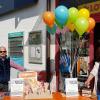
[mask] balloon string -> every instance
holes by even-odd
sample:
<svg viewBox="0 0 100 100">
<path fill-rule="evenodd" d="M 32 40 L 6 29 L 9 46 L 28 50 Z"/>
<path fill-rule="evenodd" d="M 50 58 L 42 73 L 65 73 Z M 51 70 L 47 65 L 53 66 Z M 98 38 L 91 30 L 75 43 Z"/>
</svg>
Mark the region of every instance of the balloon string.
<svg viewBox="0 0 100 100">
<path fill-rule="evenodd" d="M 60 44 L 59 42 L 60 45 L 60 49 L 62 50 L 62 33 L 60 31 L 59 38 L 60 42 L 59 40 Z"/>
</svg>

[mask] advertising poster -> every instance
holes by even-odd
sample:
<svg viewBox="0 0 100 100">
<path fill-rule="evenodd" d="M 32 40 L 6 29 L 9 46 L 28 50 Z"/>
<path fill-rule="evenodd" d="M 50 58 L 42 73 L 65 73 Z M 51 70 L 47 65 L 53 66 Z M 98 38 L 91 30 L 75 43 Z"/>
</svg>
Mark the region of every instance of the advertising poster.
<svg viewBox="0 0 100 100">
<path fill-rule="evenodd" d="M 11 33 L 8 33 L 8 44 L 9 46 L 8 53 L 10 57 L 15 63 L 19 65 L 24 66 L 24 62 L 23 51 L 23 36 L 24 36 L 23 32 L 15 32 Z"/>
<path fill-rule="evenodd" d="M 78 75 L 84 76 L 88 76 L 88 71 L 89 67 L 88 69 L 89 65 L 89 57 L 87 56 L 83 57 L 79 57 L 78 61 L 77 62 L 77 69 Z"/>
</svg>

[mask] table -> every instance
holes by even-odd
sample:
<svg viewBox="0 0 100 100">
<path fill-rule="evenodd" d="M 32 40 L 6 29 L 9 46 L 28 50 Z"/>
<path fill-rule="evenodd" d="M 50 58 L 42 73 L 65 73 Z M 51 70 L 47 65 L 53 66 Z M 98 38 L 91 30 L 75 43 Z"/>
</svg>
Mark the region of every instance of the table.
<svg viewBox="0 0 100 100">
<path fill-rule="evenodd" d="M 97 98 L 91 98 L 82 96 L 74 97 L 69 97 L 61 96 L 63 95 L 59 92 L 56 92 L 52 94 L 53 98 L 52 99 L 48 98 L 46 99 L 40 99 L 42 98 L 38 99 L 30 99 L 33 100 L 97 100 Z M 5 100 L 24 100 L 24 98 L 22 97 L 14 97 L 6 96 L 2 99 Z M 28 99 L 27 98 L 27 100 L 28 100 Z"/>
</svg>

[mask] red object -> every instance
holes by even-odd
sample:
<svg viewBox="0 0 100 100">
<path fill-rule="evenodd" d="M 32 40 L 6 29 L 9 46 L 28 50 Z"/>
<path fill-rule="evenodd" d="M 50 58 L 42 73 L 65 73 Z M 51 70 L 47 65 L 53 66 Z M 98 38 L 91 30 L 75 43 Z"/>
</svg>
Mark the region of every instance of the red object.
<svg viewBox="0 0 100 100">
<path fill-rule="evenodd" d="M 92 16 L 98 24 L 100 21 L 100 13 L 95 13 L 97 14 L 91 14 L 91 18 Z"/>
<path fill-rule="evenodd" d="M 38 73 L 38 80 L 41 81 L 46 81 L 46 75 L 47 77 L 46 72 L 47 71 L 41 71 L 39 72 Z"/>
</svg>

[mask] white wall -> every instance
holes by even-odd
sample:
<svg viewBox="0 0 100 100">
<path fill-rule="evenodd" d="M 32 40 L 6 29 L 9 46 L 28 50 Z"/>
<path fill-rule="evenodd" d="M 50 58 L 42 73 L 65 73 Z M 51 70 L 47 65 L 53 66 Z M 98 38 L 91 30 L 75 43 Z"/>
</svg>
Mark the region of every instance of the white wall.
<svg viewBox="0 0 100 100">
<path fill-rule="evenodd" d="M 45 43 L 46 39 L 46 32 L 45 25 L 42 21 L 42 16 L 41 18 L 42 13 L 46 10 L 46 1 L 48 0 L 38 0 L 40 1 L 36 4 L 38 5 L 33 6 L 23 9 L 19 10 L 15 12 L 10 13 L 0 17 L 0 46 L 3 45 L 7 47 L 8 50 L 8 33 L 19 32 L 24 32 L 24 67 L 29 69 L 36 70 L 45 70 L 46 68 L 46 41 Z M 33 31 L 35 30 L 42 30 L 43 39 L 42 50 L 42 62 L 44 63 L 40 64 L 29 64 L 28 61 L 28 36 L 29 32 Z M 12 78 L 17 76 L 16 75 L 17 71 L 15 72 L 14 68 L 11 74 Z"/>
</svg>

